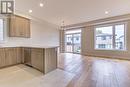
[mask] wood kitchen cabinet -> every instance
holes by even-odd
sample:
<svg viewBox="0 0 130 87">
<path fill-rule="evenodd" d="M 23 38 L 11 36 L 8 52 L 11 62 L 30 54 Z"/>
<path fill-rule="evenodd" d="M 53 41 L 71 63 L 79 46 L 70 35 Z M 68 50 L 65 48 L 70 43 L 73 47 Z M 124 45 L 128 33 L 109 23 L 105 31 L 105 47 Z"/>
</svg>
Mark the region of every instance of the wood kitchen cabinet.
<svg viewBox="0 0 130 87">
<path fill-rule="evenodd" d="M 24 64 L 26 64 L 33 67 L 38 70 L 44 73 L 45 74 L 54 70 L 57 68 L 57 47 L 51 48 L 39 48 L 33 47 L 35 48 L 31 47 L 29 48 L 24 48 L 24 52 L 25 50 L 24 55 Z M 26 49 L 28 49 L 32 50 L 30 51 Z M 29 61 L 29 65 L 28 63 Z"/>
<path fill-rule="evenodd" d="M 42 73 L 44 69 L 44 49 L 36 48 L 32 48 L 31 51 L 31 63 L 33 67 L 41 71 Z"/>
<path fill-rule="evenodd" d="M 21 50 L 22 52 L 21 48 L 16 48 L 18 47 L 14 48 L 16 47 L 10 47 L 8 48 L 0 48 L 0 68 L 9 66 L 17 64 L 20 64 L 22 61 L 22 59 Z"/>
<path fill-rule="evenodd" d="M 6 62 L 4 61 L 6 61 L 5 54 L 5 49 L 4 48 L 0 48 L 0 68 L 6 66 Z"/>
<path fill-rule="evenodd" d="M 31 61 L 32 67 L 33 67 L 39 70 L 45 74 L 54 70 L 57 68 L 57 48 L 31 48 Z"/>
<path fill-rule="evenodd" d="M 24 55 L 23 53 L 24 57 L 24 63 L 31 66 L 31 48 L 23 48 L 24 53 L 23 51 Z"/>
<path fill-rule="evenodd" d="M 17 64 L 17 53 L 16 55 L 17 51 L 16 48 L 5 48 L 5 60 L 6 58 L 5 62 L 6 66 Z"/>
<path fill-rule="evenodd" d="M 9 18 L 9 36 L 12 37 L 20 37 L 29 38 L 30 36 L 30 19 L 25 18 L 20 16 L 15 15 L 11 15 Z"/>
<path fill-rule="evenodd" d="M 22 63 L 23 57 L 22 48 L 21 47 L 17 47 L 16 49 L 15 47 L 17 58 L 17 64 L 18 64 Z"/>
<path fill-rule="evenodd" d="M 45 74 L 54 70 L 57 68 L 57 47 L 51 48 L 45 48 L 29 47 L 3 47 L 5 48 L 0 48 L 0 68 L 6 67 L 18 64 L 22 64 L 23 63 L 32 67 L 44 73 Z"/>
<path fill-rule="evenodd" d="M 47 48 L 45 49 L 45 53 L 44 57 L 45 55 L 44 62 L 45 62 L 44 67 L 44 72 L 45 74 L 54 70 L 57 68 L 57 48 Z"/>
</svg>

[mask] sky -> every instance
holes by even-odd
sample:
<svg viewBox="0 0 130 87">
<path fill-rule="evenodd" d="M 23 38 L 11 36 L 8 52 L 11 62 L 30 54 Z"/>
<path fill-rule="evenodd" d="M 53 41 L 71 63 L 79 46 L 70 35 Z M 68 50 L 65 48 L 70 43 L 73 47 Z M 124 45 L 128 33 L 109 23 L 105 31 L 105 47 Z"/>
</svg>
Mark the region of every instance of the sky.
<svg viewBox="0 0 130 87">
<path fill-rule="evenodd" d="M 124 35 L 124 25 L 116 25 L 115 28 L 116 29 L 115 33 L 117 36 L 117 38 L 123 35 Z M 98 30 L 101 30 L 103 33 L 112 34 L 112 26 L 107 26 L 109 27 L 104 27 L 96 28 L 96 32 Z"/>
</svg>

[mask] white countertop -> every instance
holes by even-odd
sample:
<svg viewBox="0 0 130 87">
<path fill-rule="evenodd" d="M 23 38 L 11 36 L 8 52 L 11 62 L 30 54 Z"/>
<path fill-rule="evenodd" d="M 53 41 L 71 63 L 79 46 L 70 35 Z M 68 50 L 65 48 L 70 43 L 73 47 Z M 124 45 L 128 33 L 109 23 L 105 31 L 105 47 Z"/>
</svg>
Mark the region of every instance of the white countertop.
<svg viewBox="0 0 130 87">
<path fill-rule="evenodd" d="M 32 45 L 34 46 L 0 46 L 0 48 L 4 48 L 13 47 L 23 47 L 36 48 L 56 48 L 60 46 L 36 46 Z"/>
<path fill-rule="evenodd" d="M 56 48 L 60 46 L 21 46 L 19 47 L 23 47 L 36 48 Z"/>
</svg>

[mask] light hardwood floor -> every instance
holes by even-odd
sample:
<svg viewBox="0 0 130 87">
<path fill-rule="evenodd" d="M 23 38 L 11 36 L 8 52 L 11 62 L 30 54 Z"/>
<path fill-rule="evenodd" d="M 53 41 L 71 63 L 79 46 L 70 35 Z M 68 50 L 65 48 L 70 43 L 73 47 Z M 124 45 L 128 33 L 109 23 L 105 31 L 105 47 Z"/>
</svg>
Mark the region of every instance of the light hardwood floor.
<svg viewBox="0 0 130 87">
<path fill-rule="evenodd" d="M 113 59 L 102 58 L 94 57 L 89 57 L 83 56 L 76 54 L 71 54 L 67 53 L 65 54 L 60 54 L 59 57 L 58 67 L 61 69 L 71 73 L 75 74 L 75 76 L 72 80 L 68 85 L 67 87 L 130 87 L 130 61 L 121 60 Z"/>
<path fill-rule="evenodd" d="M 120 60 L 112 59 L 108 59 L 95 57 L 91 57 L 83 56 L 76 54 L 71 54 L 68 53 L 64 54 L 60 54 L 58 60 L 58 67 L 61 69 L 57 69 L 49 73 L 44 75 L 39 71 L 30 67 L 23 65 L 22 64 L 14 66 L 1 69 L 0 70 L 0 87 L 130 87 L 130 61 Z"/>
</svg>

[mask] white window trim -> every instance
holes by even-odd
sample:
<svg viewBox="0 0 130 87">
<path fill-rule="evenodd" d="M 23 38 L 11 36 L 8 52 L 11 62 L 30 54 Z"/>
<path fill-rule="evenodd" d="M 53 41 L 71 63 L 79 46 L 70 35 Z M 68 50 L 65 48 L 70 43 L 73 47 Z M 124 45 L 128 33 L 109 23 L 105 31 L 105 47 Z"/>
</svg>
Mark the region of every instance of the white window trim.
<svg viewBox="0 0 130 87">
<path fill-rule="evenodd" d="M 6 43 L 5 42 L 5 35 L 6 29 L 5 31 L 6 27 L 5 23 L 6 25 L 5 21 L 7 21 L 3 18 L 0 18 L 1 19 L 3 20 L 3 40 L 0 40 L 0 44 Z"/>
<path fill-rule="evenodd" d="M 121 22 L 117 23 L 107 24 L 98 25 L 94 27 L 94 50 L 98 50 L 109 51 L 128 51 L 127 46 L 127 27 L 128 23 L 126 22 Z M 115 49 L 115 41 L 112 41 L 113 45 L 113 48 L 111 49 L 97 48 L 96 47 L 96 28 L 105 27 L 112 26 L 113 27 L 112 32 L 113 30 L 113 36 L 115 33 L 114 34 L 115 30 L 113 29 L 115 29 L 115 25 L 122 25 L 120 24 L 124 24 L 125 28 L 124 26 L 124 38 L 125 36 L 124 41 L 125 42 L 124 46 L 125 44 L 124 48 L 126 49 L 118 50 L 120 49 Z M 115 40 L 114 36 L 113 39 L 114 40 Z"/>
</svg>

